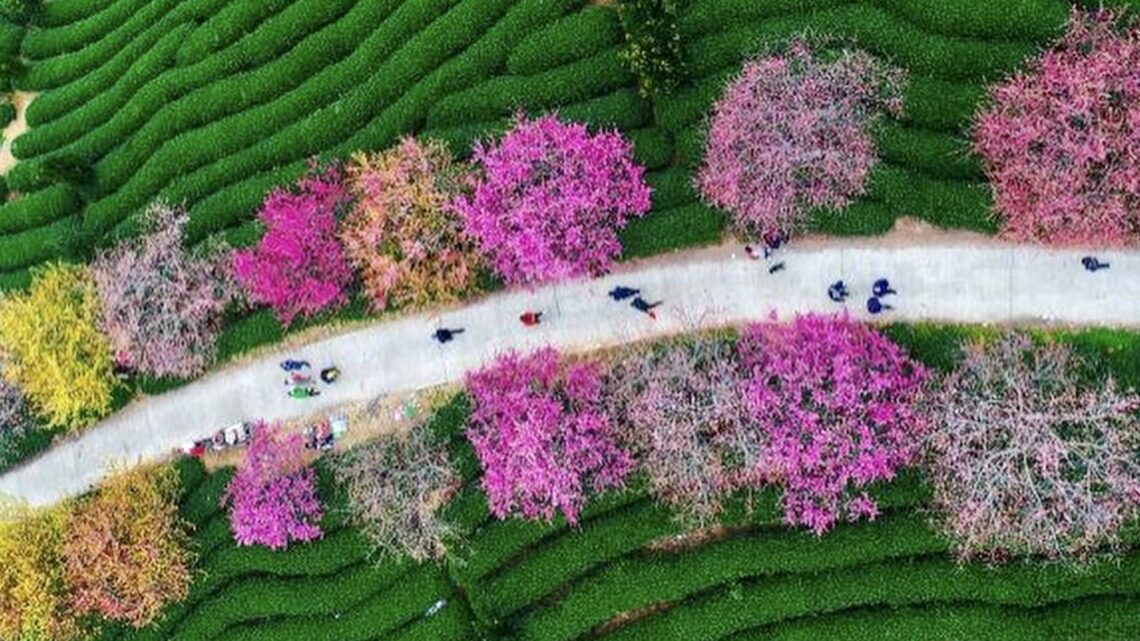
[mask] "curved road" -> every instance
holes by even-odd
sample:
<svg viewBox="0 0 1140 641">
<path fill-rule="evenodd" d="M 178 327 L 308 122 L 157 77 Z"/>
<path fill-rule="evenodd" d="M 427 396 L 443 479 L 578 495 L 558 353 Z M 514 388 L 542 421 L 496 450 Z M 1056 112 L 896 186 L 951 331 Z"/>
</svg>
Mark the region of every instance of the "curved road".
<svg viewBox="0 0 1140 641">
<path fill-rule="evenodd" d="M 166 456 L 172 449 L 239 420 L 296 418 L 387 393 L 413 390 L 453 381 L 507 349 L 529 349 L 548 344 L 575 352 L 691 329 L 764 319 L 775 309 L 784 320 L 796 312 L 834 312 L 846 307 L 855 318 L 866 318 L 867 293 L 875 277 L 887 276 L 899 293 L 883 320 L 1140 326 L 1140 251 L 1097 254 L 1112 267 L 1093 274 L 1082 269 L 1079 259 L 1088 252 L 1046 250 L 943 235 L 926 244 L 894 246 L 890 239 L 801 241 L 779 253 L 786 269 L 769 275 L 765 262 L 745 258 L 738 245 L 696 250 L 623 265 L 617 273 L 599 279 L 499 293 L 451 310 L 394 319 L 218 371 L 178 390 L 137 402 L 81 434 L 0 477 L 0 491 L 39 505 L 84 492 L 112 466 Z M 342 380 L 315 399 L 299 400 L 285 398 L 279 361 L 287 356 L 308 359 L 316 367 L 334 362 L 342 371 Z M 608 298 L 605 292 L 619 284 L 641 288 L 647 299 L 665 301 L 654 320 Z M 841 277 L 853 292 L 845 307 L 828 300 L 826 287 Z M 441 347 L 430 336 L 438 326 L 463 327 L 467 331 Z M 525 308 L 544 311 L 542 325 L 525 329 L 517 318 Z"/>
</svg>

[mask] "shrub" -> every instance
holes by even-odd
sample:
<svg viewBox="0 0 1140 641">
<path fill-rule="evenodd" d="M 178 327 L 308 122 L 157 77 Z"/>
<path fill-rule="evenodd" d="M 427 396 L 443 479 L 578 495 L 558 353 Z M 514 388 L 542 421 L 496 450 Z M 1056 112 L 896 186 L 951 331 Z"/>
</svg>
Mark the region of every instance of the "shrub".
<svg viewBox="0 0 1140 641">
<path fill-rule="evenodd" d="M 186 597 L 191 579 L 190 556 L 183 524 L 179 519 L 175 498 L 178 488 L 178 476 L 172 466 L 147 466 L 121 473 L 103 482 L 95 495 L 75 508 L 62 547 L 61 554 L 72 606 L 76 614 L 98 614 L 108 619 L 124 621 L 137 629 L 154 621 L 166 604 Z"/>
<path fill-rule="evenodd" d="M 1134 74 L 1140 62 L 1140 26 L 1117 27 L 1117 17 L 1107 9 L 1085 14 L 1074 8 L 1065 36 L 1050 50 L 1031 62 L 1028 69 L 989 89 L 990 104 L 977 116 L 974 127 L 974 150 L 983 157 L 994 194 L 995 208 L 1004 218 L 1004 233 L 1011 238 L 1063 245 L 1096 244 L 1136 244 L 1140 222 L 1140 160 L 1134 152 L 1140 144 L 1140 89 Z"/>
<path fill-rule="evenodd" d="M 78 636 L 80 627 L 69 606 L 60 551 L 68 520 L 67 509 L 57 508 L 32 512 L 26 509 L 7 506 L 0 515 L 0 638 L 34 641 L 64 641 Z"/>
<path fill-rule="evenodd" d="M 222 506 L 228 505 L 231 529 L 239 545 L 263 545 L 273 550 L 284 549 L 290 542 L 315 540 L 322 536 L 322 530 L 317 524 L 324 512 L 316 492 L 316 475 L 312 467 L 305 467 L 302 438 L 299 434 L 282 435 L 279 428 L 259 421 L 254 427 L 253 438 L 244 458 L 222 497 Z"/>
<path fill-rule="evenodd" d="M 511 52 L 507 59 L 507 71 L 510 75 L 523 76 L 547 71 L 595 55 L 612 47 L 618 42 L 621 32 L 615 14 L 610 8 L 602 6 L 589 6 L 569 14 L 527 35 Z"/>
<path fill-rule="evenodd" d="M 357 200 L 341 225 L 340 235 L 347 257 L 361 272 L 364 289 L 375 310 L 382 311 L 390 304 L 401 307 L 451 302 L 473 289 L 477 266 L 472 242 L 462 234 L 461 220 L 446 206 L 459 191 L 461 175 L 445 144 L 437 141 L 420 142 L 407 136 L 397 146 L 376 154 L 356 154 L 346 168 L 347 189 Z"/>
<path fill-rule="evenodd" d="M 353 518 L 371 542 L 374 550 L 383 560 L 408 556 L 417 562 L 442 558 L 446 551 L 446 544 L 458 535 L 456 528 L 439 514 L 439 510 L 461 486 L 461 479 L 449 461 L 446 444 L 437 441 L 426 426 L 416 425 L 408 435 L 383 434 L 378 441 L 351 450 L 337 462 L 335 470 L 338 481 L 347 486 L 350 510 Z"/>
<path fill-rule="evenodd" d="M 597 366 L 590 363 L 565 364 L 557 351 L 548 347 L 526 357 L 508 352 L 486 368 L 467 374 L 466 383 L 474 405 L 467 434 L 484 468 L 482 482 L 492 513 L 501 519 L 518 512 L 525 518 L 552 520 L 559 510 L 571 524 L 576 523 L 587 493 L 620 487 L 633 464 L 628 452 L 619 447 L 601 400 L 601 377 Z"/>
<path fill-rule="evenodd" d="M 756 324 L 747 328 L 739 341 L 740 358 L 747 375 L 742 387 L 747 407 L 759 425 L 765 448 L 767 475 L 784 486 L 783 507 L 787 523 L 807 526 L 820 535 L 834 525 L 842 515 L 853 521 L 863 517 L 874 518 L 878 512 L 875 502 L 864 492 L 853 494 L 873 481 L 893 479 L 899 469 L 916 461 L 926 423 L 912 406 L 926 375 L 921 365 L 909 359 L 903 350 L 874 330 L 844 317 L 799 316 L 790 324 Z"/>
<path fill-rule="evenodd" d="M 750 484 L 763 458 L 759 432 L 744 405 L 736 356 L 731 343 L 715 338 L 696 338 L 625 353 L 609 372 L 607 398 L 615 422 L 648 477 L 652 495 L 679 513 L 683 520 L 703 526 L 720 514 L 723 499 L 733 490 Z"/>
<path fill-rule="evenodd" d="M 234 295 L 228 253 L 209 257 L 193 257 L 182 245 L 183 228 L 188 218 L 184 210 L 156 202 L 143 213 L 144 236 L 124 242 L 99 256 L 90 268 L 102 303 L 101 326 L 118 358 L 139 371 L 153 376 L 189 378 L 203 372 L 213 356 L 216 339 L 221 329 L 222 313 Z"/>
<path fill-rule="evenodd" d="M 468 181 L 473 193 L 457 197 L 451 205 L 463 217 L 467 234 L 473 236 L 497 273 L 509 283 L 534 283 L 605 273 L 622 249 L 615 232 L 626 225 L 628 216 L 643 216 L 650 208 L 650 191 L 644 182 L 644 169 L 632 161 L 632 148 L 616 131 L 590 135 L 583 124 L 561 124 L 554 115 L 528 120 L 519 113 L 513 129 L 497 142 L 476 144 L 474 157 L 479 169 Z"/>
<path fill-rule="evenodd" d="M 685 52 L 678 26 L 678 0 L 618 0 L 617 9 L 625 35 L 625 47 L 622 53 L 623 58 L 638 77 L 639 92 L 645 97 L 655 97 L 667 94 L 686 78 Z"/>
<path fill-rule="evenodd" d="M 113 381 L 109 344 L 97 328 L 99 305 L 94 281 L 84 268 L 53 263 L 36 274 L 29 291 L 0 299 L 0 344 L 6 356 L 6 376 L 24 391 L 39 414 L 43 414 L 52 425 L 76 429 L 110 411 Z"/>
<path fill-rule="evenodd" d="M 732 212 L 737 228 L 747 233 L 793 233 L 802 229 L 811 208 L 826 207 L 840 210 L 863 191 L 866 178 L 877 160 L 868 127 L 880 109 L 896 114 L 902 113 L 903 71 L 889 67 L 860 50 L 843 50 L 828 62 L 806 39 L 796 38 L 785 48 L 746 63 L 740 75 L 727 86 L 723 95 L 714 105 L 709 125 L 704 160 L 695 182 L 707 202 Z"/>
<path fill-rule="evenodd" d="M 43 11 L 43 4 L 42 0 L 0 0 L 0 17 L 14 24 L 25 26 L 34 23 Z"/>
<path fill-rule="evenodd" d="M 325 309 L 338 307 L 347 302 L 345 290 L 353 277 L 336 236 L 337 212 L 347 201 L 339 169 L 330 167 L 298 179 L 295 190 L 278 189 L 268 195 L 258 215 L 267 230 L 255 249 L 235 251 L 233 257 L 234 273 L 254 301 L 269 305 L 283 324 L 289 326 L 297 315 L 309 316 Z"/>
<path fill-rule="evenodd" d="M 959 367 L 934 386 L 928 399 L 933 424 L 928 439 L 930 477 L 943 524 L 962 558 L 983 557 L 996 561 L 1011 555 L 1040 555 L 1056 559 L 1085 557 L 1102 545 L 1118 542 L 1121 527 L 1140 512 L 1140 396 L 1118 392 L 1112 379 L 1093 388 L 1079 384 L 1079 364 L 1068 347 L 1058 343 L 1036 345 L 1024 334 L 1009 333 L 987 344 L 977 341 L 968 344 Z"/>
</svg>

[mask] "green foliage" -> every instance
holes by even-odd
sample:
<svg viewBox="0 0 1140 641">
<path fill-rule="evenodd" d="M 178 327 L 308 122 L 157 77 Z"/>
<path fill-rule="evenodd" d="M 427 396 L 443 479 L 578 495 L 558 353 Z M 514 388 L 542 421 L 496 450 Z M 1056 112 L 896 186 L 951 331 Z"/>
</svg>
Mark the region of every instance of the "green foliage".
<svg viewBox="0 0 1140 641">
<path fill-rule="evenodd" d="M 638 77 L 638 88 L 642 96 L 649 98 L 668 94 L 686 78 L 686 57 L 683 43 L 677 21 L 680 0 L 618 0 L 617 9 L 625 36 L 625 46 L 622 52 L 622 57 Z"/>
<path fill-rule="evenodd" d="M 621 27 L 614 11 L 608 7 L 593 5 L 561 18 L 530 34 L 520 42 L 507 59 L 507 71 L 512 75 L 531 75 L 553 69 L 598 54 L 619 44 L 622 36 Z"/>
<path fill-rule="evenodd" d="M 0 0 L 0 17 L 13 24 L 24 26 L 32 24 L 36 22 L 43 11 L 43 4 L 42 0 Z"/>
<path fill-rule="evenodd" d="M 262 24 L 291 4 L 300 3 L 299 0 L 266 0 L 262 2 L 248 3 L 237 2 L 229 4 L 213 15 L 203 24 L 197 26 L 189 37 L 184 40 L 177 53 L 176 58 L 178 66 L 185 66 L 199 62 L 223 48 L 239 40 L 243 36 L 259 29 Z"/>
<path fill-rule="evenodd" d="M 0 205 L 0 234 L 12 234 L 33 229 L 64 218 L 78 211 L 80 204 L 78 195 L 73 188 L 63 184 L 59 184 L 40 191 L 27 194 L 13 201 Z"/>
<path fill-rule="evenodd" d="M 650 170 L 664 168 L 672 162 L 673 148 L 672 136 L 664 129 L 657 127 L 645 127 L 626 131 L 626 137 L 634 145 L 634 160 Z"/>
<path fill-rule="evenodd" d="M 985 40 L 1018 40 L 1034 43 L 1045 41 L 1060 35 L 1068 14 L 1066 3 L 1049 0 L 1005 0 L 1001 2 L 979 2 L 975 0 L 940 0 L 936 6 L 922 0 L 876 0 L 876 4 L 910 22 L 926 32 L 955 37 Z"/>
<path fill-rule="evenodd" d="M 720 240 L 727 222 L 723 213 L 700 203 L 694 203 L 670 209 L 653 211 L 646 217 L 633 220 L 620 234 L 624 248 L 622 259 L 645 257 L 697 245 L 714 244 Z"/>
</svg>

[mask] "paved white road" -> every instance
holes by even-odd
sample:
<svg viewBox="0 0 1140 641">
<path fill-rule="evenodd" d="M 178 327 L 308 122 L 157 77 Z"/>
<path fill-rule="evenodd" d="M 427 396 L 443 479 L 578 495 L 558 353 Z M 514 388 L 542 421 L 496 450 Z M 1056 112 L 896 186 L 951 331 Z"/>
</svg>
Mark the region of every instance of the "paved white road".
<svg viewBox="0 0 1140 641">
<path fill-rule="evenodd" d="M 872 280 L 885 275 L 899 292 L 882 320 L 1140 326 L 1140 252 L 1104 252 L 1097 255 L 1112 267 L 1094 274 L 1083 270 L 1078 259 L 1087 253 L 945 239 L 935 244 L 899 247 L 873 240 L 805 241 L 780 252 L 786 270 L 770 275 L 764 262 L 746 259 L 736 246 L 700 250 L 623 266 L 619 272 L 604 278 L 522 291 L 503 292 L 439 314 L 404 317 L 316 342 L 297 350 L 226 368 L 173 392 L 139 401 L 83 433 L 0 477 L 0 491 L 40 505 L 85 491 L 113 465 L 166 456 L 173 448 L 243 419 L 302 417 L 345 403 L 454 381 L 508 349 L 531 349 L 548 343 L 574 352 L 690 329 L 765 319 L 773 309 L 785 320 L 797 312 L 833 312 L 845 308 L 828 300 L 826 286 L 841 277 L 853 292 L 846 307 L 855 318 L 868 317 L 865 306 Z M 315 367 L 334 362 L 342 371 L 342 380 L 315 399 L 296 400 L 285 397 L 280 359 L 287 357 L 310 359 Z M 617 284 L 639 287 L 648 300 L 664 300 L 654 321 L 605 295 Z M 453 342 L 440 346 L 430 336 L 437 326 L 466 328 Z M 542 325 L 524 329 L 517 316 L 527 308 L 544 311 Z"/>
</svg>

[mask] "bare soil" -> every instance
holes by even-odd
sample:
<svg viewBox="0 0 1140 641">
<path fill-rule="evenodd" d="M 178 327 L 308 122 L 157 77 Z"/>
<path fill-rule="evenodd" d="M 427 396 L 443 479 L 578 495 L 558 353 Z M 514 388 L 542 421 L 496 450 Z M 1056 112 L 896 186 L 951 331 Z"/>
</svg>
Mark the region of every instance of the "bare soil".
<svg viewBox="0 0 1140 641">
<path fill-rule="evenodd" d="M 29 104 L 38 94 L 31 92 L 15 91 L 7 96 L 16 110 L 16 118 L 2 131 L 3 141 L 0 145 L 0 175 L 6 174 L 11 167 L 15 165 L 17 161 L 11 152 L 12 141 L 27 130 L 26 111 Z"/>
</svg>

